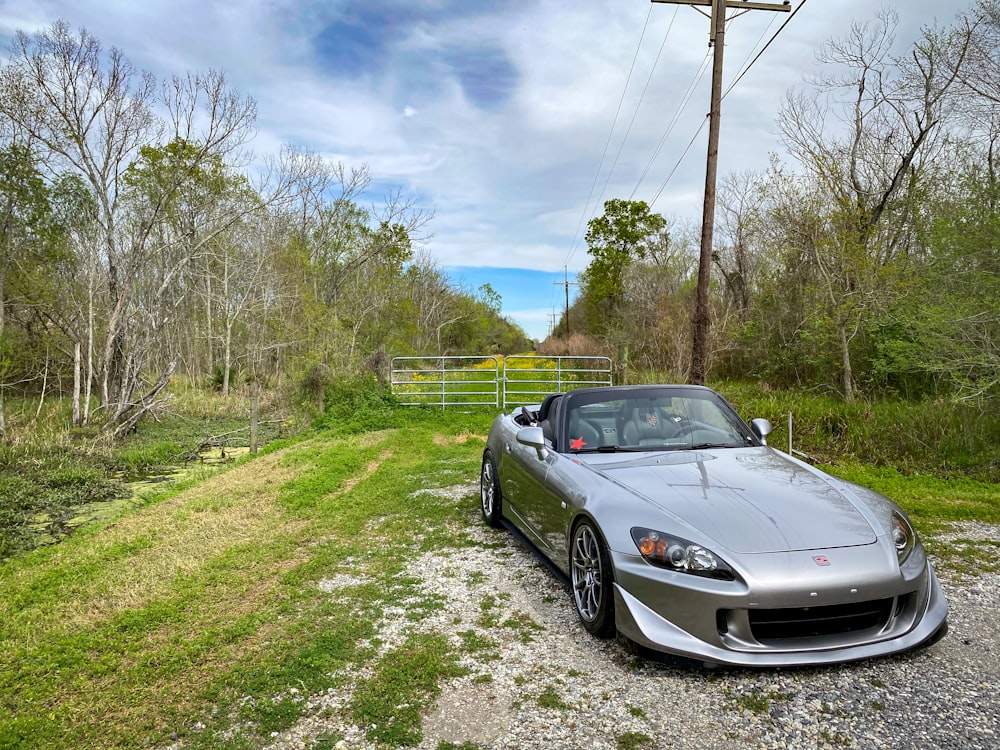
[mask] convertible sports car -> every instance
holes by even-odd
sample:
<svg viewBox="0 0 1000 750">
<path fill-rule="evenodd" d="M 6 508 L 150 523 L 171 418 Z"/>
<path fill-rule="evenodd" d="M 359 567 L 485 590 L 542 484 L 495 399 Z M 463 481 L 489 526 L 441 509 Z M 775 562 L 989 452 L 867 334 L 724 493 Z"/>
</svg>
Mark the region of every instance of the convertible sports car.
<svg viewBox="0 0 1000 750">
<path fill-rule="evenodd" d="M 749 427 L 720 395 L 707 388 L 692 386 L 620 386 L 581 389 L 549 396 L 539 405 L 496 417 L 491 427 L 481 469 L 481 512 L 488 525 L 511 524 L 570 579 L 576 610 L 586 630 L 605 638 L 617 632 L 641 646 L 709 664 L 780 666 L 842 662 L 889 654 L 933 643 L 947 632 L 947 605 L 938 580 L 905 513 L 890 500 L 870 490 L 833 477 L 765 445 L 770 423 L 756 418 Z"/>
</svg>

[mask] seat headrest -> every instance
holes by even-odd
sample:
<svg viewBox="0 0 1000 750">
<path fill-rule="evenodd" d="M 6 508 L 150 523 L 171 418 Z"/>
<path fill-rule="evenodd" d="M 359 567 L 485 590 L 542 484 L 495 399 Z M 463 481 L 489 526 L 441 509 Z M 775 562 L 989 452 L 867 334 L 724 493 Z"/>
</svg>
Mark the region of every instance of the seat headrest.
<svg viewBox="0 0 1000 750">
<path fill-rule="evenodd" d="M 561 398 L 563 394 L 561 393 L 555 393 L 547 396 L 542 402 L 537 413 L 537 420 L 540 422 L 548 418 L 551 409 L 554 402 Z"/>
</svg>

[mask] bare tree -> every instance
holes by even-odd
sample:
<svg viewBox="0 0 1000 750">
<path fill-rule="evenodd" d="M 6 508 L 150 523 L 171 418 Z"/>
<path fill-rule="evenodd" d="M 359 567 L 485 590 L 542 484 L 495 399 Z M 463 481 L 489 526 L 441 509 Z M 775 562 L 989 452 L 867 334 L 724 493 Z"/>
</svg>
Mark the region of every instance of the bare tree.
<svg viewBox="0 0 1000 750">
<path fill-rule="evenodd" d="M 97 207 L 105 301 L 102 351 L 100 355 L 101 404 L 108 412 L 108 427 L 116 430 L 149 400 L 137 399 L 149 326 L 155 326 L 148 299 L 139 296 L 141 291 L 163 295 L 197 248 L 197 242 L 172 255 L 173 264 L 160 265 L 162 275 L 155 286 L 139 282 L 153 259 L 161 258 L 165 247 L 178 248 L 162 231 L 178 195 L 198 170 L 225 157 L 231 158 L 253 133 L 256 105 L 231 91 L 220 73 L 175 77 L 159 88 L 150 73 L 136 71 L 120 51 L 113 48 L 105 55 L 99 42 L 85 31 L 73 34 L 65 22 L 59 22 L 33 36 L 18 32 L 8 62 L 0 71 L 0 113 L 19 125 L 48 150 L 59 169 L 69 168 L 82 176 L 92 191 Z M 157 176 L 156 189 L 148 192 L 143 202 L 130 199 L 124 178 L 130 165 L 141 157 L 143 147 L 158 146 L 166 139 L 190 145 L 193 151 Z M 168 114 L 165 119 L 156 113 L 161 106 Z"/>
<path fill-rule="evenodd" d="M 751 173 L 741 173 L 725 177 L 719 189 L 720 231 L 716 250 L 713 254 L 713 263 L 719 271 L 725 286 L 725 296 L 735 308 L 739 319 L 745 321 L 749 313 L 762 261 L 758 236 L 760 232 L 766 195 L 763 176 Z"/>
<path fill-rule="evenodd" d="M 908 249 L 907 236 L 896 233 L 885 217 L 894 212 L 899 217 L 915 209 L 910 196 L 924 169 L 940 149 L 942 139 L 934 137 L 950 111 L 949 103 L 967 54 L 963 51 L 946 56 L 935 32 L 927 29 L 906 58 L 896 59 L 891 54 L 897 20 L 894 12 L 882 11 L 874 24 L 853 24 L 847 38 L 830 42 L 818 57 L 832 73 L 812 81 L 812 93 L 795 92 L 788 96 L 779 121 L 786 145 L 821 191 L 828 195 L 823 237 L 808 246 L 826 295 L 841 354 L 843 396 L 852 401 L 855 389 L 849 345 L 879 292 L 879 270 Z"/>
<path fill-rule="evenodd" d="M 944 62 L 950 72 L 958 78 L 963 88 L 972 96 L 962 98 L 958 103 L 965 111 L 973 113 L 1000 103 L 1000 2 L 996 0 L 980 0 L 970 12 L 959 14 L 956 28 L 935 32 L 933 40 L 946 54 Z"/>
</svg>

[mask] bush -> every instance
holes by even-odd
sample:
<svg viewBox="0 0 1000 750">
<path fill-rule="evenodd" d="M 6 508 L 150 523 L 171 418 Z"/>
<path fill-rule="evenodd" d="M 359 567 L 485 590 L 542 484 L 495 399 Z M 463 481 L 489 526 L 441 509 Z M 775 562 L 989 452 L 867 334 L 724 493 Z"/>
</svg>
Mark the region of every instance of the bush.
<svg viewBox="0 0 1000 750">
<path fill-rule="evenodd" d="M 314 423 L 316 428 L 330 431 L 337 435 L 354 434 L 383 429 L 395 428 L 418 424 L 444 425 L 467 420 L 467 413 L 483 414 L 483 424 L 487 426 L 497 410 L 493 406 L 451 406 L 443 409 L 440 405 L 402 406 L 389 390 L 388 386 L 369 374 L 334 378 L 327 387 L 326 396 L 327 409 L 325 413 L 317 417 Z"/>
<path fill-rule="evenodd" d="M 581 333 L 573 333 L 566 337 L 549 337 L 537 347 L 536 353 L 542 356 L 606 356 L 613 357 L 614 353 L 607 344 L 597 339 Z"/>
<path fill-rule="evenodd" d="M 325 411 L 316 421 L 316 426 L 340 434 L 350 434 L 397 426 L 395 413 L 399 404 L 386 387 L 373 376 L 365 375 L 356 375 L 330 378 L 325 385 Z"/>
<path fill-rule="evenodd" d="M 225 368 L 221 366 L 216 366 L 213 371 L 210 379 L 210 383 L 213 390 L 217 391 L 221 391 L 224 383 L 225 375 Z M 238 384 L 238 374 L 235 367 L 230 367 L 229 372 L 229 384 L 230 388 L 235 388 Z"/>
<path fill-rule="evenodd" d="M 944 399 L 915 400 L 885 399 L 848 403 L 834 396 L 801 391 L 773 391 L 765 387 L 741 382 L 725 382 L 716 387 L 737 409 L 744 418 L 764 417 L 775 427 L 768 443 L 780 450 L 788 451 L 788 416 L 791 411 L 793 422 L 793 448 L 826 463 L 848 462 L 895 468 L 905 473 L 933 474 L 943 478 L 963 476 L 984 481 L 1000 481 L 1000 460 L 994 447 L 1000 442 L 1000 415 Z"/>
</svg>

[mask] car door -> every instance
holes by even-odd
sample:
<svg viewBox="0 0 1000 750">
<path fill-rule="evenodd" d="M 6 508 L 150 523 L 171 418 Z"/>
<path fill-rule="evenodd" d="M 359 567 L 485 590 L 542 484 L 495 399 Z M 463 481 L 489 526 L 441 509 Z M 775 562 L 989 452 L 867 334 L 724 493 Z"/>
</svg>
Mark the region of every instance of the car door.
<svg viewBox="0 0 1000 750">
<path fill-rule="evenodd" d="M 544 489 L 536 495 L 532 519 L 540 536 L 544 538 L 544 548 L 547 556 L 566 571 L 568 563 L 567 549 L 568 543 L 569 525 L 580 503 L 578 493 L 573 490 L 573 479 L 579 470 L 577 457 L 566 454 L 553 454 L 546 473 Z"/>
<path fill-rule="evenodd" d="M 533 492 L 523 509 L 526 524 L 531 528 L 533 542 L 552 560 L 560 567 L 564 565 L 567 525 L 575 508 L 567 501 L 567 487 L 565 481 L 567 474 L 572 475 L 578 459 L 576 455 L 564 452 L 559 441 L 568 439 L 562 425 L 567 416 L 565 398 L 551 410 L 551 424 L 547 434 L 551 435 L 552 445 L 544 460 L 544 475 L 541 483 Z"/>
<path fill-rule="evenodd" d="M 503 447 L 501 478 L 501 487 L 505 504 L 504 515 L 537 546 L 545 547 L 544 535 L 538 525 L 538 508 L 544 506 L 545 480 L 550 463 L 557 455 L 549 449 L 543 459 L 534 447 L 519 443 L 513 435 L 505 440 Z"/>
</svg>

